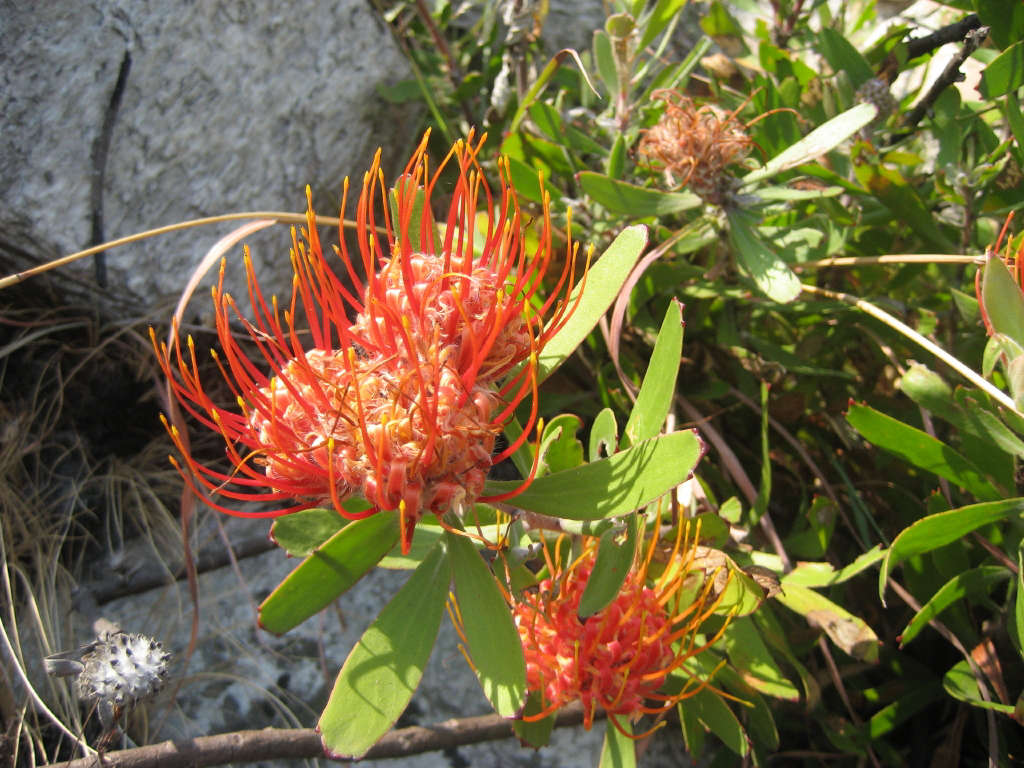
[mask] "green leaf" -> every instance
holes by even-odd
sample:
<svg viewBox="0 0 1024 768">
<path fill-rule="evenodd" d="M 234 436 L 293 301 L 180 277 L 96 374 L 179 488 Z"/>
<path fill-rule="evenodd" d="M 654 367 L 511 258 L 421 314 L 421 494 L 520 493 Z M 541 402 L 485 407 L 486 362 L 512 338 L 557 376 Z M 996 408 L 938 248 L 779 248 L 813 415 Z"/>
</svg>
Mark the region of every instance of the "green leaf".
<svg viewBox="0 0 1024 768">
<path fill-rule="evenodd" d="M 832 28 L 826 27 L 820 31 L 818 38 L 818 49 L 835 73 L 846 72 L 853 87 L 856 88 L 875 76 L 870 64 L 845 37 Z"/>
<path fill-rule="evenodd" d="M 796 298 L 802 290 L 800 281 L 783 259 L 765 244 L 753 229 L 751 216 L 740 209 L 732 208 L 727 211 L 730 239 L 736 251 L 737 261 L 749 275 L 761 291 L 775 302 L 786 303 Z"/>
<path fill-rule="evenodd" d="M 619 726 L 627 733 L 632 733 L 632 725 L 628 717 L 609 714 L 608 721 L 605 726 L 605 736 L 600 757 L 599 768 L 636 768 L 636 741 L 620 732 L 610 720 L 615 717 Z"/>
<path fill-rule="evenodd" d="M 767 511 L 771 493 L 772 481 L 772 467 L 769 438 L 769 407 L 768 398 L 769 386 L 767 382 L 761 380 L 760 387 L 761 401 L 760 405 L 761 423 L 761 457 L 762 461 L 760 482 L 757 495 L 752 506 L 751 525 L 756 524 Z"/>
<path fill-rule="evenodd" d="M 612 213 L 621 214 L 633 220 L 650 216 L 660 217 L 699 207 L 702 203 L 700 197 L 688 192 L 669 192 L 641 187 L 590 171 L 582 171 L 577 177 L 584 192 Z"/>
<path fill-rule="evenodd" d="M 620 133 L 616 138 L 608 158 L 606 166 L 607 177 L 613 180 L 617 180 L 621 179 L 624 168 L 626 146 L 624 136 Z"/>
<path fill-rule="evenodd" d="M 604 408 L 596 416 L 591 426 L 588 448 L 588 456 L 590 461 L 595 461 L 605 456 L 610 456 L 618 450 L 618 433 L 615 415 L 611 408 Z"/>
<path fill-rule="evenodd" d="M 272 524 L 270 534 L 271 539 L 293 557 L 306 557 L 349 522 L 334 509 L 311 508 L 276 518 Z"/>
<path fill-rule="evenodd" d="M 1017 589 L 1015 604 L 1015 612 L 1014 616 L 1017 633 L 1018 651 L 1024 659 L 1024 546 L 1018 552 L 1018 566 Z"/>
<path fill-rule="evenodd" d="M 784 589 L 791 585 L 806 587 L 823 587 L 842 583 L 862 572 L 873 565 L 884 557 L 886 553 L 880 546 L 876 546 L 856 559 L 849 565 L 838 571 L 828 562 L 799 562 L 793 570 L 782 577 L 781 582 Z"/>
<path fill-rule="evenodd" d="M 646 25 L 637 46 L 638 50 L 643 50 L 654 41 L 657 36 L 662 32 L 669 23 L 680 11 L 685 5 L 687 0 L 659 0 L 645 20 Z"/>
<path fill-rule="evenodd" d="M 1024 514 L 1024 497 L 970 505 L 925 517 L 902 531 L 889 548 L 883 560 L 879 576 L 879 594 L 883 599 L 888 576 L 897 564 L 910 557 L 937 549 L 961 538 L 980 527 L 1005 519 Z"/>
<path fill-rule="evenodd" d="M 753 171 L 743 178 L 743 186 L 747 187 L 756 182 L 762 181 L 782 171 L 810 162 L 830 151 L 872 121 L 877 115 L 877 109 L 873 104 L 861 103 L 826 122 L 767 162 L 762 168 Z"/>
<path fill-rule="evenodd" d="M 512 501 L 517 507 L 551 516 L 574 520 L 593 520 L 624 515 L 642 507 L 676 487 L 688 478 L 704 450 L 704 445 L 694 430 L 684 430 L 649 440 L 613 456 L 569 470 L 538 478 Z M 513 491 L 520 485 L 520 481 L 487 481 L 484 495 L 499 495 Z"/>
<path fill-rule="evenodd" d="M 924 432 L 861 404 L 852 404 L 847 413 L 847 421 L 869 442 L 896 455 L 912 465 L 951 481 L 981 500 L 993 500 L 1000 495 L 976 465 L 949 446 Z"/>
<path fill-rule="evenodd" d="M 543 381 L 567 359 L 583 341 L 614 301 L 647 243 L 647 228 L 641 225 L 625 228 L 591 267 L 585 281 L 577 284 L 568 300 L 570 305 L 574 304 L 583 284 L 584 291 L 576 309 L 560 331 L 550 339 L 539 356 L 538 365 L 538 380 Z"/>
<path fill-rule="evenodd" d="M 858 179 L 892 214 L 896 222 L 906 224 L 921 238 L 943 252 L 955 251 L 956 247 L 939 227 L 932 212 L 922 199 L 917 191 L 897 169 L 873 164 L 864 164 L 856 166 L 855 172 Z"/>
<path fill-rule="evenodd" d="M 282 634 L 321 610 L 352 586 L 393 548 L 399 537 L 399 517 L 397 511 L 377 512 L 366 518 L 349 523 L 299 564 L 263 602 L 259 608 L 259 623 L 262 628 L 276 634 Z"/>
<path fill-rule="evenodd" d="M 1013 574 L 1004 566 L 980 566 L 956 575 L 945 583 L 918 611 L 904 629 L 900 638 L 900 648 L 913 640 L 929 621 L 937 616 L 950 605 L 960 600 L 973 599 L 990 591 L 992 586 L 1009 578 Z"/>
<path fill-rule="evenodd" d="M 335 759 L 360 758 L 390 729 L 405 709 L 419 683 L 436 639 L 450 584 L 450 570 L 444 546 L 435 548 L 373 622 L 353 648 L 341 669 L 318 725 L 326 754 Z"/>
<path fill-rule="evenodd" d="M 992 100 L 1003 95 L 1016 90 L 1024 84 L 1024 41 L 1018 41 L 1006 49 L 983 70 L 978 88 L 984 100 Z"/>
<path fill-rule="evenodd" d="M 415 534 L 412 541 L 409 553 L 403 556 L 400 541 L 379 561 L 378 567 L 387 569 L 400 570 L 412 570 L 418 567 L 445 533 L 434 515 L 429 515 L 417 523 Z"/>
<path fill-rule="evenodd" d="M 624 531 L 611 529 L 601 535 L 596 560 L 581 597 L 577 612 L 579 619 L 584 620 L 605 608 L 618 594 L 632 566 L 636 552 L 638 537 L 638 528 L 643 525 L 641 516 L 634 514 L 626 523 Z"/>
<path fill-rule="evenodd" d="M 500 588 L 491 571 L 468 538 L 448 532 L 447 542 L 458 608 L 472 665 L 486 696 L 498 714 L 504 717 L 513 717 L 522 709 L 526 695 L 526 670 L 520 638 L 507 603 Z"/>
<path fill-rule="evenodd" d="M 750 746 L 746 732 L 739 720 L 730 708 L 717 693 L 707 687 L 678 703 L 679 709 L 686 707 L 702 726 L 716 736 L 733 752 L 741 756 L 746 756 Z"/>
<path fill-rule="evenodd" d="M 822 628 L 835 645 L 853 658 L 873 663 L 878 660 L 879 642 L 877 635 L 863 620 L 855 616 L 814 590 L 788 583 L 775 599 L 791 610 L 805 617 L 810 625 Z"/>
<path fill-rule="evenodd" d="M 967 661 L 963 660 L 952 667 L 945 675 L 943 681 L 943 686 L 948 693 L 955 698 L 981 708 L 994 710 L 1009 715 L 1014 715 L 1014 706 L 997 702 L 985 701 L 982 697 L 975 677 Z"/>
<path fill-rule="evenodd" d="M 541 458 L 545 466 L 545 473 L 562 471 L 580 466 L 584 461 L 582 445 L 576 437 L 577 433 L 582 426 L 580 418 L 573 414 L 562 414 L 552 419 L 545 427 L 541 442 L 543 452 Z"/>
<path fill-rule="evenodd" d="M 730 622 L 723 635 L 724 644 L 733 666 L 748 684 L 760 692 L 773 697 L 796 702 L 799 698 L 799 691 L 784 675 L 775 661 L 750 617 L 736 617 Z"/>
<path fill-rule="evenodd" d="M 605 86 L 608 97 L 613 98 L 619 91 L 619 80 L 611 38 L 604 30 L 595 30 L 594 35 L 593 47 L 594 53 L 594 60 L 597 66 L 598 73 Z"/>
<path fill-rule="evenodd" d="M 1010 338 L 1020 346 L 1024 347 L 1024 297 L 1020 288 L 1001 259 L 995 255 L 990 255 L 986 261 L 982 279 L 982 303 L 994 331 Z"/>
<path fill-rule="evenodd" d="M 634 406 L 624 429 L 624 445 L 635 445 L 658 434 L 661 430 L 673 401 L 682 350 L 683 334 L 682 304 L 673 298 L 668 307 Z"/>
<path fill-rule="evenodd" d="M 941 697 L 941 689 L 936 680 L 926 680 L 910 681 L 907 692 L 898 699 L 872 715 L 868 723 L 868 734 L 872 740 L 878 739 L 893 730 L 899 725 L 909 719 L 919 711 L 933 703 Z"/>
<path fill-rule="evenodd" d="M 524 720 L 514 720 L 513 727 L 516 735 L 522 742 L 537 749 L 548 745 L 555 723 L 556 715 L 552 714 L 539 720 L 528 721 Z M 530 691 L 524 710 L 524 716 L 528 717 L 539 714 L 544 708 L 542 696 L 539 691 Z"/>
</svg>

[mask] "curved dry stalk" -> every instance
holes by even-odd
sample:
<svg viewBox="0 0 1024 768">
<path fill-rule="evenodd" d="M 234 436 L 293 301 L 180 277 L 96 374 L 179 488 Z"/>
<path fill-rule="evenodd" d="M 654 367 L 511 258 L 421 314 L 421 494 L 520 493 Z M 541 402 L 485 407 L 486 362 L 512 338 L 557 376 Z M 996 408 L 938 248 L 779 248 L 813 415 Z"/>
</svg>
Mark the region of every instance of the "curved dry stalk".
<svg viewBox="0 0 1024 768">
<path fill-rule="evenodd" d="M 801 263 L 792 265 L 793 271 L 800 272 L 812 269 L 819 269 L 831 267 L 850 267 L 886 264 L 937 263 L 964 264 L 971 263 L 984 264 L 984 255 L 975 256 L 951 254 L 889 254 L 880 256 L 858 257 L 834 257 Z"/>
<path fill-rule="evenodd" d="M 0 290 L 21 282 L 28 278 L 66 265 L 91 255 L 153 237 L 181 230 L 230 221 L 249 220 L 270 220 L 274 223 L 306 224 L 306 214 L 274 211 L 233 212 L 232 213 L 183 221 L 130 235 L 100 244 L 45 263 L 21 272 L 17 272 L 0 279 Z M 317 216 L 316 221 L 318 225 L 354 228 L 357 224 L 351 220 L 334 217 Z"/>
<path fill-rule="evenodd" d="M 998 403 L 1024 419 L 1024 412 L 1018 409 L 1011 398 L 988 381 L 983 376 L 964 364 L 958 359 L 895 317 L 870 302 L 848 294 L 804 284 L 803 291 L 834 299 L 850 304 L 884 323 L 931 353 L 948 365 L 973 384 L 995 399 Z"/>
</svg>

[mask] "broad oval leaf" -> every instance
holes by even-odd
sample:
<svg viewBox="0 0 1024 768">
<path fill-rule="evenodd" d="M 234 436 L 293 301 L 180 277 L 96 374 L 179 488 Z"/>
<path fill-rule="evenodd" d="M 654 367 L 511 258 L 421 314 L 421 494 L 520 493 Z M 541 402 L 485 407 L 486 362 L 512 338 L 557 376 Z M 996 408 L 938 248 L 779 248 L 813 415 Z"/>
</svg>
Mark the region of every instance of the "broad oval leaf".
<svg viewBox="0 0 1024 768">
<path fill-rule="evenodd" d="M 399 537 L 399 517 L 397 511 L 379 512 L 361 520 L 350 522 L 300 563 L 264 601 L 259 608 L 259 623 L 262 628 L 276 634 L 282 634 L 323 609 L 353 585 L 393 548 Z"/>
<path fill-rule="evenodd" d="M 796 702 L 800 697 L 799 691 L 783 673 L 769 651 L 755 625 L 750 617 L 736 617 L 729 624 L 723 634 L 724 644 L 733 666 L 742 677 L 744 681 L 756 690 L 769 696 Z"/>
<path fill-rule="evenodd" d="M 538 381 L 543 381 L 569 357 L 595 326 L 602 315 L 608 310 L 636 263 L 647 242 L 647 228 L 641 225 L 625 228 L 591 267 L 584 283 L 577 283 L 568 300 L 570 305 L 576 301 L 582 286 L 583 294 L 575 311 L 559 332 L 546 343 L 538 359 Z"/>
<path fill-rule="evenodd" d="M 1000 55 L 987 65 L 981 76 L 981 81 L 978 88 L 984 99 L 991 100 L 1010 92 L 1015 91 L 1024 83 L 1024 41 L 1018 41 L 1004 50 Z"/>
<path fill-rule="evenodd" d="M 898 563 L 907 558 L 942 547 L 985 525 L 1024 514 L 1024 497 L 976 504 L 928 516 L 916 522 L 901 532 L 892 543 L 883 560 L 879 575 L 879 594 L 883 601 L 888 576 Z"/>
<path fill-rule="evenodd" d="M 618 449 L 618 430 L 615 415 L 611 408 L 606 407 L 596 416 L 591 426 L 588 447 L 588 456 L 590 461 L 594 461 L 606 456 L 612 456 Z"/>
<path fill-rule="evenodd" d="M 683 332 L 682 304 L 674 298 L 669 305 L 651 355 L 649 364 L 632 410 L 623 432 L 625 445 L 633 445 L 655 436 L 661 431 L 675 395 L 676 381 L 682 352 Z"/>
<path fill-rule="evenodd" d="M 1013 705 L 987 701 L 981 696 L 976 679 L 967 661 L 963 660 L 952 667 L 943 678 L 943 686 L 948 693 L 955 698 L 981 708 L 990 709 L 1012 716 L 1015 710 Z"/>
<path fill-rule="evenodd" d="M 450 584 L 450 567 L 443 545 L 439 545 L 428 556 L 368 628 L 349 654 L 337 678 L 329 699 L 318 723 L 325 753 L 336 759 L 361 757 L 390 729 L 407 706 L 419 683 L 436 639 Z"/>
<path fill-rule="evenodd" d="M 573 520 L 591 520 L 625 515 L 649 503 L 683 482 L 689 477 L 704 451 L 704 445 L 695 430 L 684 430 L 655 438 L 601 460 L 535 479 L 528 488 L 509 500 L 520 508 L 551 516 Z M 521 481 L 487 481 L 485 495 L 496 496 L 511 492 L 521 485 Z"/>
<path fill-rule="evenodd" d="M 526 671 L 521 642 L 510 611 L 501 590 L 492 573 L 468 538 L 450 533 L 446 535 L 458 609 L 472 665 L 486 696 L 498 714 L 504 717 L 513 717 L 522 710 L 526 696 Z"/>
</svg>

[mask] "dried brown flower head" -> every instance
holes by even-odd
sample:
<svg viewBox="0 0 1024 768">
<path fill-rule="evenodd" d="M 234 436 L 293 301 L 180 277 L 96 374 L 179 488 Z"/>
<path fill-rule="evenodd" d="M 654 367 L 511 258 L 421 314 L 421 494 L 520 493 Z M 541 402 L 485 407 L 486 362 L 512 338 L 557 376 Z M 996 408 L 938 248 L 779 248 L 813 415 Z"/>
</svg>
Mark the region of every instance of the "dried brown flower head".
<svg viewBox="0 0 1024 768">
<path fill-rule="evenodd" d="M 722 204 L 735 186 L 733 178 L 725 173 L 725 169 L 746 157 L 753 143 L 743 123 L 738 120 L 735 113 L 727 113 L 712 105 L 696 106 L 691 99 L 673 90 L 658 90 L 651 97 L 666 102 L 665 111 L 657 124 L 645 131 L 637 150 L 638 155 L 648 159 L 652 167 L 664 170 L 674 182 L 687 187 L 706 201 L 715 204 Z"/>
</svg>

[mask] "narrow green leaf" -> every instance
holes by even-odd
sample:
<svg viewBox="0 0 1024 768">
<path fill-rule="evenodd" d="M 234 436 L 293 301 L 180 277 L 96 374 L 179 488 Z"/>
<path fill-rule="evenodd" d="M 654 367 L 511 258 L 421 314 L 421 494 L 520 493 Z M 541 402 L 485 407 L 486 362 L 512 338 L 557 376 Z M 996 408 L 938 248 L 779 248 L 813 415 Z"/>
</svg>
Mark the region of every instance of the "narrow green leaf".
<svg viewBox="0 0 1024 768">
<path fill-rule="evenodd" d="M 984 100 L 993 100 L 1003 95 L 1017 90 L 1024 82 L 1024 41 L 1018 41 L 1006 49 L 983 70 L 978 88 Z"/>
<path fill-rule="evenodd" d="M 510 135 L 516 133 L 530 106 L 535 103 L 537 99 L 554 76 L 566 58 L 571 58 L 579 69 L 582 77 L 590 89 L 597 95 L 597 92 L 577 52 L 571 49 L 563 49 L 554 55 L 542 71 L 519 104 L 515 114 L 509 124 L 508 131 Z"/>
<path fill-rule="evenodd" d="M 928 516 L 916 522 L 901 532 L 886 552 L 879 575 L 879 594 L 883 599 L 888 576 L 895 567 L 906 558 L 937 549 L 961 538 L 985 525 L 1024 514 L 1024 497 L 976 504 Z"/>
<path fill-rule="evenodd" d="M 605 408 L 597 414 L 591 426 L 588 449 L 588 456 L 590 461 L 595 461 L 605 456 L 610 456 L 618 450 L 618 431 L 614 413 L 611 408 Z"/>
<path fill-rule="evenodd" d="M 757 523 L 767 511 L 771 495 L 772 479 L 771 469 L 772 465 L 771 459 L 769 437 L 769 413 L 768 400 L 769 384 L 763 380 L 760 384 L 761 402 L 761 454 L 762 462 L 760 482 L 757 495 L 752 506 L 752 513 L 751 524 Z"/>
<path fill-rule="evenodd" d="M 558 334 L 549 340 L 539 357 L 538 366 L 538 378 L 542 382 L 567 359 L 594 327 L 600 318 L 612 304 L 647 243 L 647 228 L 641 225 L 625 228 L 596 262 L 592 265 L 586 278 L 583 295 L 575 311 Z M 578 283 L 568 300 L 571 306 L 575 302 L 582 285 Z"/>
<path fill-rule="evenodd" d="M 450 584 L 450 570 L 444 547 L 439 545 L 430 554 L 368 628 L 349 654 L 339 674 L 318 725 L 326 755 L 336 759 L 361 757 L 390 729 L 405 709 L 419 683 L 436 639 Z"/>
<path fill-rule="evenodd" d="M 681 10 L 685 5 L 687 0 L 659 0 L 645 20 L 646 24 L 637 47 L 642 50 L 652 43 L 668 24 Z"/>
<path fill-rule="evenodd" d="M 606 170 L 608 178 L 615 180 L 621 179 L 624 169 L 626 145 L 624 136 L 620 133 L 616 138 L 606 164 Z"/>
<path fill-rule="evenodd" d="M 619 90 L 619 79 L 611 39 L 605 31 L 601 30 L 594 31 L 593 51 L 598 73 L 605 86 L 608 97 L 612 98 Z"/>
<path fill-rule="evenodd" d="M 469 654 L 476 674 L 487 698 L 498 714 L 504 717 L 513 717 L 522 709 L 526 695 L 526 671 L 520 638 L 507 603 L 495 578 L 477 550 L 467 538 L 448 532 L 447 539 L 450 561 L 455 584 L 455 592 Z"/>
<path fill-rule="evenodd" d="M 704 445 L 694 430 L 684 430 L 649 440 L 613 456 L 569 470 L 538 478 L 525 490 L 513 498 L 512 503 L 521 508 L 556 517 L 574 520 L 593 520 L 624 515 L 644 506 L 683 482 L 689 477 L 704 450 Z M 487 481 L 484 495 L 498 495 L 512 491 L 520 485 L 520 481 Z"/>
<path fill-rule="evenodd" d="M 633 220 L 651 216 L 661 217 L 699 207 L 702 203 L 700 197 L 688 192 L 669 192 L 641 187 L 590 171 L 582 171 L 577 177 L 584 192 L 611 212 L 623 215 Z"/>
<path fill-rule="evenodd" d="M 1015 710 L 1014 705 L 1002 704 L 998 702 L 986 701 L 982 698 L 976 679 L 967 661 L 963 660 L 952 667 L 943 678 L 943 686 L 948 693 L 955 698 L 981 708 L 990 709 L 1012 716 Z"/>
<path fill-rule="evenodd" d="M 781 303 L 786 303 L 796 298 L 802 290 L 800 281 L 784 260 L 768 247 L 756 233 L 751 225 L 751 216 L 740 209 L 729 209 L 727 213 L 730 239 L 736 251 L 737 261 L 762 292 L 774 301 Z"/>
<path fill-rule="evenodd" d="M 799 698 L 799 691 L 784 675 L 775 661 L 750 617 L 737 617 L 730 622 L 723 635 L 723 641 L 731 662 L 747 683 L 760 692 L 773 697 L 796 702 Z"/>
<path fill-rule="evenodd" d="M 856 88 L 875 76 L 870 64 L 842 34 L 829 27 L 824 27 L 819 34 L 817 48 L 835 73 L 846 72 L 853 87 Z"/>
<path fill-rule="evenodd" d="M 937 700 L 941 697 L 941 688 L 934 679 L 913 681 L 905 694 L 877 712 L 870 719 L 868 725 L 868 732 L 872 740 L 878 739 L 890 732 L 917 713 Z"/>
<path fill-rule="evenodd" d="M 674 298 L 669 304 L 635 403 L 623 432 L 624 445 L 635 445 L 658 434 L 662 428 L 674 398 L 676 382 L 682 352 L 683 334 L 682 304 Z"/>
<path fill-rule="evenodd" d="M 928 434 L 864 405 L 852 404 L 847 413 L 847 421 L 869 442 L 894 454 L 910 464 L 949 480 L 981 500 L 994 500 L 1000 495 L 977 466 L 952 448 Z"/>
<path fill-rule="evenodd" d="M 263 602 L 259 608 L 259 625 L 274 634 L 282 634 L 321 610 L 352 586 L 393 548 L 399 537 L 399 517 L 396 511 L 376 513 L 366 518 L 349 523 L 299 564 Z"/>
<path fill-rule="evenodd" d="M 999 256 L 991 255 L 986 260 L 982 280 L 982 302 L 994 331 L 1009 337 L 1020 346 L 1024 347 L 1024 295 Z"/>
<path fill-rule="evenodd" d="M 962 600 L 971 600 L 990 591 L 992 586 L 1009 578 L 1012 572 L 1002 566 L 980 566 L 958 574 L 950 579 L 928 600 L 914 616 L 903 631 L 899 641 L 901 647 L 911 642 L 928 623 L 953 603 Z"/>
<path fill-rule="evenodd" d="M 862 572 L 876 563 L 887 554 L 880 546 L 876 546 L 867 552 L 861 555 L 850 564 L 837 572 L 829 562 L 801 562 L 790 572 L 782 577 L 781 582 L 783 588 L 793 585 L 807 587 L 824 587 L 842 583 Z"/>
<path fill-rule="evenodd" d="M 851 614 L 816 591 L 792 584 L 787 584 L 781 592 L 776 596 L 776 600 L 807 619 L 808 623 L 824 630 L 835 645 L 852 657 L 863 661 L 874 662 L 878 660 L 879 642 L 877 635 L 863 620 Z"/>
<path fill-rule="evenodd" d="M 753 171 L 743 178 L 744 187 L 768 178 L 782 171 L 810 162 L 832 150 L 877 117 L 877 109 L 873 104 L 861 103 L 826 122 L 767 162 L 762 168 Z"/>
<path fill-rule="evenodd" d="M 720 683 L 727 691 L 740 698 L 745 703 L 743 714 L 746 725 L 745 729 L 753 738 L 756 745 L 773 751 L 779 748 L 779 735 L 771 709 L 763 697 L 743 680 L 742 676 L 732 667 L 722 666 L 715 675 L 716 684 Z M 686 706 L 685 699 L 679 706 Z"/>
<path fill-rule="evenodd" d="M 636 768 L 636 741 L 620 732 L 610 720 L 615 717 L 620 728 L 627 733 L 632 733 L 632 725 L 628 717 L 609 714 L 605 727 L 605 735 L 599 764 L 599 768 Z"/>
<path fill-rule="evenodd" d="M 605 608 L 618 594 L 634 561 L 638 538 L 638 529 L 642 524 L 642 518 L 635 514 L 626 523 L 624 531 L 612 529 L 601 535 L 596 560 L 581 597 L 577 612 L 579 619 L 584 620 Z"/>
<path fill-rule="evenodd" d="M 1018 569 L 1017 588 L 1014 617 L 1017 633 L 1018 651 L 1024 659 L 1024 545 L 1018 551 Z"/>
</svg>

